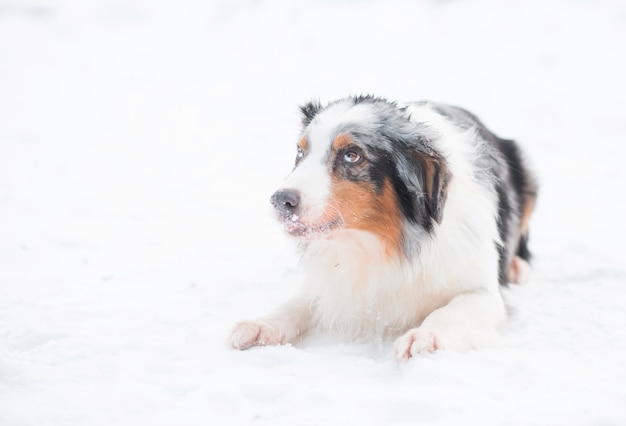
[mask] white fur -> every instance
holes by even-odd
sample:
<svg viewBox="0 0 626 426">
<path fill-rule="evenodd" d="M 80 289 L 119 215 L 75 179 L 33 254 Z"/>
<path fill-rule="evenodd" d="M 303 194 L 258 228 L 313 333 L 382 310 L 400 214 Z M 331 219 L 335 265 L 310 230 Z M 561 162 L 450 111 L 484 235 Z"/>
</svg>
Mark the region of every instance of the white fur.
<svg viewBox="0 0 626 426">
<path fill-rule="evenodd" d="M 300 219 L 309 223 L 314 223 L 324 210 L 330 193 L 330 177 L 323 163 L 322 156 L 315 152 L 314 154 L 310 154 L 302 160 L 301 164 L 292 172 L 283 184 L 283 188 L 287 188 L 297 190 L 301 195 L 301 202 L 304 207 L 302 217 Z"/>
<path fill-rule="evenodd" d="M 344 335 L 349 338 L 396 338 L 395 355 L 401 361 L 421 353 L 443 348 L 461 351 L 489 344 L 496 338 L 498 326 L 506 314 L 499 291 L 498 272 L 496 195 L 475 180 L 472 159 L 476 148 L 474 131 L 462 131 L 427 106 L 413 106 L 409 108 L 412 118 L 425 123 L 439 133 L 437 150 L 445 157 L 453 177 L 448 186 L 448 194 L 441 224 L 437 226 L 434 238 L 426 237 L 420 244 L 419 255 L 413 259 L 388 259 L 382 244 L 375 235 L 356 230 L 337 230 L 329 236 L 311 241 L 306 248 L 301 263 L 304 285 L 294 298 L 263 319 L 239 323 L 231 335 L 231 345 L 236 348 L 292 342 L 311 328 L 327 330 Z M 345 111 L 340 104 L 321 114 L 311 125 L 308 136 L 311 149 L 309 156 L 287 180 L 286 187 L 299 189 L 310 204 L 310 211 L 321 209 L 328 194 L 329 177 L 322 160 L 324 150 L 331 142 L 332 129 L 345 118 L 368 121 L 367 105 L 358 105 L 358 111 Z"/>
</svg>

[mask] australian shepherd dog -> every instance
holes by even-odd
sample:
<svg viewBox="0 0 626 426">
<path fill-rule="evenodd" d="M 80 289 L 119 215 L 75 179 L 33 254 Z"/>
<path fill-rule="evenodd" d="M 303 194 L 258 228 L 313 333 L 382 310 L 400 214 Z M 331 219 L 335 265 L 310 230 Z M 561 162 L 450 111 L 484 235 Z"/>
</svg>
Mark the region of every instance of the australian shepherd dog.
<svg viewBox="0 0 626 426">
<path fill-rule="evenodd" d="M 395 356 L 399 361 L 439 349 L 462 351 L 492 344 L 507 314 L 499 286 L 526 279 L 530 255 L 527 245 L 529 220 L 536 201 L 537 185 L 516 142 L 495 136 L 472 114 L 458 107 L 429 102 L 400 104 L 372 96 L 357 96 L 322 105 L 313 101 L 301 107 L 303 128 L 298 144 L 294 170 L 270 200 L 287 234 L 296 239 L 301 253 L 300 267 L 303 282 L 296 294 L 264 318 L 239 322 L 230 333 L 230 346 L 239 349 L 296 342 L 311 330 L 326 331 L 352 339 L 395 339 Z"/>
</svg>

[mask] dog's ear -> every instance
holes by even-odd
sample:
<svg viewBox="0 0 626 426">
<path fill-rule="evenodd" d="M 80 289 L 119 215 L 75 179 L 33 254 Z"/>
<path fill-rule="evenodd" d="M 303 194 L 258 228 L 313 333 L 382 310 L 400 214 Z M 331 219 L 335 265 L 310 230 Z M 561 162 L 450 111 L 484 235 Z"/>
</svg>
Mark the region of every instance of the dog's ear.
<svg viewBox="0 0 626 426">
<path fill-rule="evenodd" d="M 428 129 L 407 119 L 390 127 L 393 132 L 383 134 L 384 138 L 391 143 L 392 149 L 401 150 L 388 161 L 396 163 L 397 181 L 402 183 L 397 188 L 402 208 L 406 216 L 430 230 L 434 223 L 441 223 L 447 196 L 448 185 L 452 177 L 445 157 L 434 149 L 428 137 Z"/>
<path fill-rule="evenodd" d="M 447 196 L 447 188 L 451 178 L 451 174 L 448 169 L 447 164 L 444 158 L 438 154 L 430 153 L 426 154 L 418 152 L 415 156 L 422 171 L 422 175 L 425 193 L 425 205 L 427 213 L 431 219 L 440 224 L 443 217 L 443 210 Z"/>
<path fill-rule="evenodd" d="M 321 102 L 313 100 L 299 107 L 302 114 L 302 123 L 303 127 L 307 127 L 322 108 Z"/>
</svg>

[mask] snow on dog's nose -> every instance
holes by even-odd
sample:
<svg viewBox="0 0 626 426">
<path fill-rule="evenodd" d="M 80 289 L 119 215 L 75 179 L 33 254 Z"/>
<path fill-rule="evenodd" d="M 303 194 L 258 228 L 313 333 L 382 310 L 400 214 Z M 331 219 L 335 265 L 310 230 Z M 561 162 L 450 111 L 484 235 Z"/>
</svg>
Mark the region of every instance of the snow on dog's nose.
<svg viewBox="0 0 626 426">
<path fill-rule="evenodd" d="M 298 212 L 300 204 L 301 198 L 299 191 L 292 189 L 282 189 L 277 191 L 271 196 L 270 201 L 278 213 L 285 218 L 293 217 Z"/>
</svg>

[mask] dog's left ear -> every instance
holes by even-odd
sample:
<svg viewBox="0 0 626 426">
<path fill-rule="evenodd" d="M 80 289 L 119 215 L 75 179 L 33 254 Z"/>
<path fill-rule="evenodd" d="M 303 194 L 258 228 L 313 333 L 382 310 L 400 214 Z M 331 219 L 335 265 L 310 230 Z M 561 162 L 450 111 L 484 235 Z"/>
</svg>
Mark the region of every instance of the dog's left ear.
<svg viewBox="0 0 626 426">
<path fill-rule="evenodd" d="M 393 133 L 383 134 L 384 138 L 403 151 L 402 155 L 394 156 L 398 164 L 398 176 L 404 185 L 404 189 L 407 193 L 404 199 L 407 203 L 400 203 L 411 207 L 406 213 L 408 217 L 413 218 L 428 229 L 435 223 L 441 223 L 447 196 L 448 185 L 452 177 L 445 157 L 434 149 L 427 135 L 430 130 L 407 119 L 390 127 L 394 129 Z M 402 188 L 398 192 L 403 193 Z"/>
<path fill-rule="evenodd" d="M 443 210 L 447 196 L 447 188 L 452 176 L 448 169 L 447 162 L 441 155 L 434 153 L 415 152 L 414 157 L 421 169 L 425 193 L 425 198 L 424 200 L 427 214 L 438 223 L 441 223 L 443 216 Z"/>
<path fill-rule="evenodd" d="M 307 127 L 322 108 L 321 102 L 317 101 L 311 101 L 299 107 L 302 114 L 302 123 L 303 127 Z"/>
</svg>

